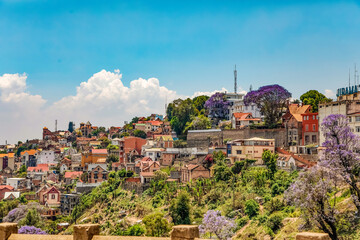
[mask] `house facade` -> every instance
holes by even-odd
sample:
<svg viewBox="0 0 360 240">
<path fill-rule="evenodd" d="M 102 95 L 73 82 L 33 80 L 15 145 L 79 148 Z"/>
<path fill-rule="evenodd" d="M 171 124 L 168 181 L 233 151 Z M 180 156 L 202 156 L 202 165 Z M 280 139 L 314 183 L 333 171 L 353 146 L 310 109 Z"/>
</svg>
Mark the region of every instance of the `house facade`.
<svg viewBox="0 0 360 240">
<path fill-rule="evenodd" d="M 227 156 L 231 161 L 233 163 L 237 161 L 245 160 L 246 159 L 250 159 L 257 160 L 255 164 L 260 165 L 264 164 L 262 158 L 262 153 L 266 150 L 270 150 L 273 154 L 275 151 L 275 139 L 252 138 L 248 139 L 240 139 L 228 142 L 227 145 Z"/>
</svg>

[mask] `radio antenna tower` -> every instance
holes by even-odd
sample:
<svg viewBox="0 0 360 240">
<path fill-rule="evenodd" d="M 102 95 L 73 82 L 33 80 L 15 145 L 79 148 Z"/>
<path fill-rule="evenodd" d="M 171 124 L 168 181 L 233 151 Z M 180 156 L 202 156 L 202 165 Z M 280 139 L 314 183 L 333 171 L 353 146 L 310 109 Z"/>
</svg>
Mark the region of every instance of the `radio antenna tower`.
<svg viewBox="0 0 360 240">
<path fill-rule="evenodd" d="M 354 76 L 355 86 L 356 84 L 357 74 L 356 63 L 354 65 Z"/>
<path fill-rule="evenodd" d="M 57 120 L 55 120 L 55 132 L 57 132 Z"/>
<path fill-rule="evenodd" d="M 237 91 L 237 73 L 236 66 L 235 64 L 234 75 L 234 92 L 236 95 Z"/>
<path fill-rule="evenodd" d="M 350 67 L 349 69 L 349 89 L 350 87 Z"/>
</svg>

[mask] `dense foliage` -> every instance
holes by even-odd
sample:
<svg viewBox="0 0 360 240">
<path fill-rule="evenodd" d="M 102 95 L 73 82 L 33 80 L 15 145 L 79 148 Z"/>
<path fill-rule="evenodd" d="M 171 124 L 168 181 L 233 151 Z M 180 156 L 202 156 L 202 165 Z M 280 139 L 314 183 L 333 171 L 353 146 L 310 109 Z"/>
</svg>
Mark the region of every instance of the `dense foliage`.
<svg viewBox="0 0 360 240">
<path fill-rule="evenodd" d="M 329 102 L 332 101 L 332 100 L 328 98 L 324 95 L 316 90 L 310 90 L 300 96 L 300 100 L 301 100 L 303 104 L 307 105 L 311 105 L 312 108 L 311 109 L 312 112 L 318 112 L 318 107 L 319 103 Z"/>
</svg>

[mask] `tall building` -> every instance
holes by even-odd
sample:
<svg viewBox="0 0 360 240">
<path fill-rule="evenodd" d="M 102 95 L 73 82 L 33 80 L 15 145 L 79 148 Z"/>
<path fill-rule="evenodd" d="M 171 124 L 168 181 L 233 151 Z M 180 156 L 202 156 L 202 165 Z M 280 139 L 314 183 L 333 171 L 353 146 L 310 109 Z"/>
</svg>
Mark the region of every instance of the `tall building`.
<svg viewBox="0 0 360 240">
<path fill-rule="evenodd" d="M 329 115 L 334 114 L 340 114 L 348 117 L 349 124 L 351 131 L 360 136 L 360 93 L 358 93 L 358 89 L 360 89 L 360 85 L 356 85 L 351 87 L 341 88 L 337 90 L 337 100 L 332 102 L 324 103 L 319 104 L 319 132 L 320 146 L 325 141 L 322 130 L 321 125 L 322 121 Z"/>
<path fill-rule="evenodd" d="M 256 105 L 257 104 L 252 104 L 248 106 L 245 106 L 244 101 L 244 99 L 245 95 L 240 93 L 225 93 L 226 100 L 230 103 L 229 110 L 229 118 L 230 120 L 234 112 L 235 113 L 251 113 L 254 118 L 262 118 L 262 116 L 260 110 Z"/>
</svg>

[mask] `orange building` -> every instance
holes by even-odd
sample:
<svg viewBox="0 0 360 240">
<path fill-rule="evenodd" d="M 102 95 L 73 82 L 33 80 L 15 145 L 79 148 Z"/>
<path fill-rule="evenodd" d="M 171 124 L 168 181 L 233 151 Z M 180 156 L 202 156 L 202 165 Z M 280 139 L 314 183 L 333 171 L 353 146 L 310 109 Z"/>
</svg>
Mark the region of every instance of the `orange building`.
<svg viewBox="0 0 360 240">
<path fill-rule="evenodd" d="M 108 153 L 107 149 L 92 149 L 88 152 L 86 152 L 82 153 L 81 164 L 82 167 L 84 167 L 89 164 L 96 163 L 101 159 L 107 158 L 108 154 Z"/>
</svg>

